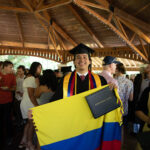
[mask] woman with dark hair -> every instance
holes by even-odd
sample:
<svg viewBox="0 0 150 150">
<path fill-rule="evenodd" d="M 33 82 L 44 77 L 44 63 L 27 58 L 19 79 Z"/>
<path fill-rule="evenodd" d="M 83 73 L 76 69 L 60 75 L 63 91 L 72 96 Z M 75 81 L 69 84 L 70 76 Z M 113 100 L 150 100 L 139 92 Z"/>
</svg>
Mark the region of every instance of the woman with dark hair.
<svg viewBox="0 0 150 150">
<path fill-rule="evenodd" d="M 40 75 L 42 67 L 40 63 L 36 62 L 33 62 L 30 67 L 29 72 L 26 78 L 23 83 L 23 99 L 22 99 L 20 107 L 21 107 L 21 111 L 23 119 L 27 121 L 27 125 L 26 123 L 24 130 L 24 134 L 20 143 L 19 148 L 26 147 L 26 150 L 34 150 L 34 146 L 32 142 L 33 130 L 32 120 L 27 120 L 28 118 L 28 110 L 33 107 L 38 106 L 38 104 L 36 98 L 34 94 L 36 89 L 38 85 L 38 78 Z"/>
<path fill-rule="evenodd" d="M 57 85 L 57 81 L 56 76 L 54 72 L 52 70 L 48 69 L 48 70 L 43 71 L 43 76 L 41 76 L 40 81 L 40 86 L 36 89 L 35 93 L 35 97 L 39 99 L 37 99 L 39 105 L 41 105 L 49 102 L 49 101 L 54 94 L 55 90 L 56 92 Z"/>
</svg>

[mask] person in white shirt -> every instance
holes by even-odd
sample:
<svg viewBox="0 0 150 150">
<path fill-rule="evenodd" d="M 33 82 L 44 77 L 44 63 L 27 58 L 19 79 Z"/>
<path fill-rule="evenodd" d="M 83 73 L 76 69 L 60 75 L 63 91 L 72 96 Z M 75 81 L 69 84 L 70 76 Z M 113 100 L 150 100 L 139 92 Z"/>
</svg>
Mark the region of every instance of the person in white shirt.
<svg viewBox="0 0 150 150">
<path fill-rule="evenodd" d="M 20 107 L 20 104 L 23 97 L 23 83 L 25 76 L 25 67 L 22 65 L 21 65 L 17 68 L 16 83 L 16 87 L 15 96 L 14 111 L 15 119 L 18 127 L 21 125 L 22 119 Z"/>
<path fill-rule="evenodd" d="M 33 125 L 32 120 L 28 119 L 28 113 L 29 109 L 33 107 L 38 106 L 38 103 L 35 96 L 35 90 L 37 87 L 39 83 L 38 82 L 38 78 L 40 75 L 42 68 L 41 64 L 37 62 L 33 62 L 31 65 L 29 72 L 23 83 L 23 89 L 24 93 L 23 94 L 23 98 L 20 105 L 22 116 L 24 120 L 27 120 L 27 123 L 24 129 L 24 133 L 21 141 L 18 147 L 21 148 L 26 147 L 26 150 L 34 150 L 35 147 L 34 146 L 32 142 L 33 132 Z"/>
</svg>

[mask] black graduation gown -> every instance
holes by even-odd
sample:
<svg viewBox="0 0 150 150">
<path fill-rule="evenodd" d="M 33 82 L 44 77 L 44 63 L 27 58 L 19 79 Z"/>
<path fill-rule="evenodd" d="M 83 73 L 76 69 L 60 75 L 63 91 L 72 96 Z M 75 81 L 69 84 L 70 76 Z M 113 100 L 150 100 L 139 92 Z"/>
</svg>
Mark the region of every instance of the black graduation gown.
<svg viewBox="0 0 150 150">
<path fill-rule="evenodd" d="M 84 92 L 89 90 L 89 76 L 88 73 L 83 81 L 82 81 L 79 75 L 77 73 L 77 94 Z M 50 102 L 64 98 L 63 97 L 63 82 L 64 78 L 62 78 L 54 95 L 51 99 Z M 107 83 L 105 79 L 101 76 L 99 76 L 101 81 L 101 85 L 106 85 Z"/>
</svg>

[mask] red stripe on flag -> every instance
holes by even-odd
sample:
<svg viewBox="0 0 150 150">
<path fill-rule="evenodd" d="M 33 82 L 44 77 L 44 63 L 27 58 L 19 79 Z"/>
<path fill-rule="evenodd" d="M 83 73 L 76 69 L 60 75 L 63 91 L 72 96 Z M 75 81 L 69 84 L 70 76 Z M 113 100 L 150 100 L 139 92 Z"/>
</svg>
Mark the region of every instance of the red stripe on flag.
<svg viewBox="0 0 150 150">
<path fill-rule="evenodd" d="M 95 150 L 121 150 L 121 141 L 115 140 L 111 141 L 103 141 L 100 146 L 101 147 L 99 147 Z"/>
</svg>

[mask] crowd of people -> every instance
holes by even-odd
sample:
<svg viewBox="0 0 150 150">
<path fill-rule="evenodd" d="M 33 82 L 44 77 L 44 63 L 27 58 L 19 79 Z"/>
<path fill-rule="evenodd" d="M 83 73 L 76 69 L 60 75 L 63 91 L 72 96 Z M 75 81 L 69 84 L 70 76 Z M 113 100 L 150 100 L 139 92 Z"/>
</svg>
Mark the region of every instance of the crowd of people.
<svg viewBox="0 0 150 150">
<path fill-rule="evenodd" d="M 37 62 L 33 62 L 28 70 L 22 65 L 18 66 L 16 73 L 14 75 L 13 67 L 13 63 L 7 60 L 0 63 L 0 126 L 0 145 L 1 149 L 5 149 L 9 145 L 11 144 L 13 137 L 13 131 L 12 127 L 14 122 L 17 127 L 24 126 L 23 134 L 20 142 L 17 148 L 26 148 L 26 150 L 31 150 L 40 149 L 37 138 L 36 137 L 36 142 L 33 142 L 33 138 L 35 138 L 35 130 L 31 118 L 28 118 L 29 109 L 34 107 L 48 103 L 53 101 L 61 99 L 65 97 L 63 90 L 63 82 L 66 82 L 66 77 L 68 72 L 63 75 L 59 72 L 55 72 L 49 69 L 42 71 L 42 65 Z M 117 87 L 118 91 L 123 104 L 124 113 L 123 118 L 123 126 L 127 126 L 128 122 L 132 122 L 133 126 L 133 133 L 134 131 L 134 124 L 139 126 L 139 131 L 150 131 L 150 68 L 150 64 L 147 64 L 143 71 L 135 77 L 134 81 L 132 81 L 126 77 L 126 71 L 124 65 L 116 60 L 116 58 L 111 56 L 106 56 L 103 60 L 103 70 L 98 76 L 97 80 L 99 80 L 101 84 L 100 86 L 110 84 L 111 88 Z M 76 78 L 75 82 L 76 81 L 73 92 L 69 96 L 74 95 L 91 89 L 89 84 L 93 82 L 91 79 L 91 55 L 94 51 L 88 47 L 83 44 L 80 44 L 69 52 L 74 55 L 74 64 L 76 69 L 70 74 Z M 138 144 L 137 149 L 141 149 L 140 144 Z"/>
</svg>

